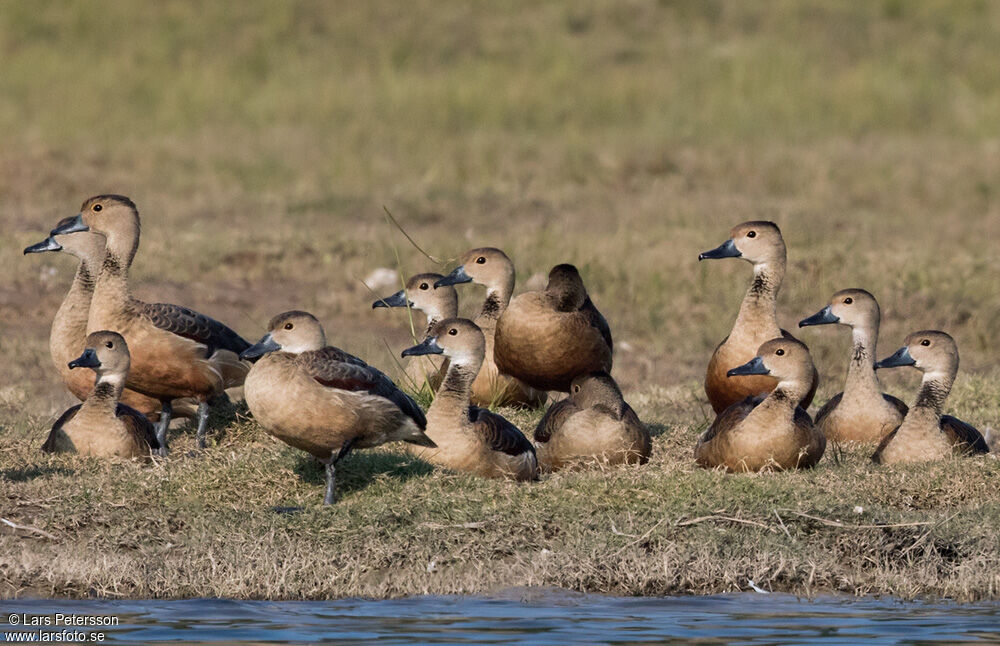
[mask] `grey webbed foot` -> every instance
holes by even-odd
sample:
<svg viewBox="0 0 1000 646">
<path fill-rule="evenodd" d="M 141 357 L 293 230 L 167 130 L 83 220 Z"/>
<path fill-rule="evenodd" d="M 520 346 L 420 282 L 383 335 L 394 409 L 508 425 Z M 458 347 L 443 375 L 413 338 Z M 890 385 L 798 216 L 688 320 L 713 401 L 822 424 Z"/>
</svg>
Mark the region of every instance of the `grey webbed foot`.
<svg viewBox="0 0 1000 646">
<path fill-rule="evenodd" d="M 207 426 L 210 408 L 208 402 L 200 402 L 198 408 L 198 418 L 197 437 L 198 449 L 206 449 L 206 440 Z"/>
<path fill-rule="evenodd" d="M 172 404 L 170 400 L 161 401 L 161 407 L 160 418 L 155 429 L 156 437 L 160 448 L 158 450 L 160 456 L 164 457 L 168 454 L 167 436 L 167 432 L 172 416 Z"/>
<path fill-rule="evenodd" d="M 329 464 L 325 464 L 326 478 L 326 488 L 323 505 L 329 505 L 334 503 L 336 499 L 335 492 L 335 475 L 336 467 L 335 462 L 331 461 Z"/>
</svg>

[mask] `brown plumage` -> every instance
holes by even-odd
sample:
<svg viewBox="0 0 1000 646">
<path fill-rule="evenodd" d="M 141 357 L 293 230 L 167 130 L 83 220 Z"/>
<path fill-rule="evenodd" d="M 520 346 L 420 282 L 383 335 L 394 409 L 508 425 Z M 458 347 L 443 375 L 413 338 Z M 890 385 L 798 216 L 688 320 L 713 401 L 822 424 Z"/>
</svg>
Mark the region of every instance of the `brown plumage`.
<svg viewBox="0 0 1000 646">
<path fill-rule="evenodd" d="M 415 402 L 395 386 L 388 377 L 362 360 L 338 348 L 327 345 L 323 328 L 311 313 L 292 311 L 275 316 L 268 325 L 269 332 L 255 345 L 244 351 L 243 356 L 251 359 L 260 357 L 253 366 L 245 382 L 245 398 L 251 412 L 268 433 L 290 445 L 311 454 L 325 464 L 327 473 L 327 488 L 324 502 L 328 504 L 334 501 L 336 463 L 352 449 L 373 447 L 392 441 L 402 441 L 433 447 L 433 443 L 424 433 L 426 419 Z"/>
<path fill-rule="evenodd" d="M 707 468 L 723 468 L 732 472 L 757 471 L 769 469 L 811 468 L 822 458 L 826 443 L 824 436 L 815 428 L 809 415 L 799 405 L 809 390 L 814 369 L 808 349 L 799 342 L 782 336 L 764 343 L 750 362 L 733 369 L 734 377 L 743 374 L 770 374 L 779 382 L 769 394 L 746 398 L 723 411 L 699 440 L 695 450 L 697 465 Z"/>
<path fill-rule="evenodd" d="M 853 348 L 844 389 L 825 404 L 816 415 L 815 424 L 829 441 L 836 442 L 878 442 L 901 423 L 907 411 L 907 406 L 897 398 L 882 392 L 874 367 L 881 309 L 873 295 L 862 289 L 847 289 L 836 292 L 826 307 L 814 315 L 801 321 L 799 327 L 829 324 L 848 325 L 852 330 Z"/>
<path fill-rule="evenodd" d="M 90 305 L 87 330 L 111 329 L 121 333 L 131 348 L 132 364 L 127 387 L 159 400 L 165 406 L 156 432 L 162 448 L 166 449 L 166 429 L 171 417 L 170 400 L 188 397 L 198 400 L 198 446 L 204 446 L 209 400 L 222 394 L 225 388 L 241 385 L 249 366 L 237 357 L 249 344 L 226 326 L 193 310 L 170 304 L 147 304 L 133 297 L 129 288 L 128 273 L 139 243 L 140 227 L 139 215 L 134 203 L 124 196 L 102 195 L 85 200 L 80 214 L 54 229 L 53 235 L 90 230 L 105 237 L 105 257 Z"/>
<path fill-rule="evenodd" d="M 618 386 L 610 375 L 604 372 L 596 372 L 576 378 L 571 385 L 570 396 L 553 404 L 536 426 L 534 434 L 540 466 L 543 471 L 554 471 L 573 463 L 594 462 L 612 465 L 623 464 L 645 464 L 651 453 L 651 438 L 647 430 L 631 407 L 625 402 Z"/>
<path fill-rule="evenodd" d="M 949 415 L 942 416 L 941 411 L 958 372 L 959 360 L 957 345 L 951 335 L 935 330 L 924 330 L 910 334 L 898 352 L 876 364 L 877 368 L 914 366 L 924 374 L 917 398 L 900 425 L 885 437 L 872 456 L 873 462 L 885 464 L 928 461 L 941 459 L 954 455 L 971 455 L 989 452 L 989 448 L 979 431 L 970 425 Z"/>
<path fill-rule="evenodd" d="M 754 278 L 742 302 L 737 318 L 729 335 L 721 342 L 712 355 L 706 372 L 705 391 L 716 414 L 733 404 L 742 401 L 747 397 L 770 392 L 778 382 L 770 376 L 742 376 L 735 378 L 726 377 L 729 371 L 753 358 L 758 347 L 767 340 L 781 336 L 794 340 L 793 336 L 778 327 L 776 315 L 776 301 L 786 270 L 786 248 L 779 229 L 773 222 L 753 221 L 738 225 L 731 230 L 729 239 L 717 248 L 699 255 L 699 260 L 720 258 L 741 257 L 753 264 Z M 802 402 L 803 409 L 811 404 L 818 383 L 818 373 L 814 373 L 809 389 Z"/>
<path fill-rule="evenodd" d="M 159 448 L 152 425 L 142 413 L 119 402 L 129 368 L 129 351 L 125 341 L 117 332 L 99 331 L 86 336 L 82 355 L 68 363 L 72 369 L 93 369 L 97 376 L 95 385 L 84 403 L 68 409 L 54 424 L 42 449 L 45 453 L 72 452 L 103 458 L 136 458 L 149 459 L 151 451 Z"/>
<path fill-rule="evenodd" d="M 71 234 L 52 236 L 43 241 L 25 249 L 25 253 L 64 252 L 77 258 L 79 262 L 73 281 L 53 320 L 49 340 L 50 354 L 54 364 L 68 390 L 81 401 L 87 398 L 94 386 L 96 374 L 89 370 L 71 370 L 67 364 L 82 352 L 87 332 L 88 315 L 94 288 L 103 264 L 105 241 L 103 236 L 90 232 L 78 232 Z M 119 402 L 136 410 L 151 419 L 158 418 L 161 405 L 159 400 L 125 388 Z M 173 403 L 174 416 L 193 418 L 197 416 L 196 405 L 189 400 L 178 400 Z M 66 224 L 72 218 L 66 218 L 58 224 Z"/>
<path fill-rule="evenodd" d="M 515 284 L 515 269 L 509 257 L 499 249 L 486 247 L 469 250 L 459 258 L 459 265 L 452 272 L 434 283 L 439 288 L 444 286 L 472 282 L 486 286 L 487 291 L 483 306 L 474 321 L 484 334 L 486 344 L 484 362 L 472 386 L 471 399 L 473 404 L 483 406 L 516 405 L 535 408 L 544 405 L 548 395 L 509 375 L 501 373 L 495 361 L 495 336 L 498 322 L 508 308 Z"/>
<path fill-rule="evenodd" d="M 426 322 L 421 335 L 415 338 L 423 338 L 436 323 L 447 318 L 456 317 L 458 308 L 457 293 L 453 286 L 434 287 L 434 284 L 444 276 L 434 273 L 423 273 L 412 276 L 406 281 L 404 289 L 384 298 L 375 301 L 371 307 L 404 308 L 421 312 L 426 316 Z M 447 361 L 442 355 L 427 355 L 418 357 L 410 357 L 406 362 L 404 370 L 405 378 L 408 386 L 418 391 L 423 391 L 426 387 L 431 394 L 440 384 L 446 371 Z"/>
<path fill-rule="evenodd" d="M 546 290 L 524 293 L 512 300 L 497 325 L 494 353 L 498 368 L 504 373 L 512 375 L 536 389 L 568 392 L 575 377 L 598 371 L 611 372 L 613 343 L 608 323 L 592 303 L 577 269 L 573 265 L 563 264 L 551 269 Z"/>
<path fill-rule="evenodd" d="M 443 354 L 450 360 L 447 372 L 427 414 L 427 434 L 438 447 L 413 451 L 422 458 L 439 466 L 484 477 L 530 480 L 538 477 L 538 463 L 533 446 L 516 427 L 500 415 L 470 404 L 472 385 L 485 357 L 485 337 L 476 324 L 466 319 L 452 318 L 436 323 L 422 343 L 404 351 L 404 356 L 420 356 L 426 354 Z"/>
</svg>

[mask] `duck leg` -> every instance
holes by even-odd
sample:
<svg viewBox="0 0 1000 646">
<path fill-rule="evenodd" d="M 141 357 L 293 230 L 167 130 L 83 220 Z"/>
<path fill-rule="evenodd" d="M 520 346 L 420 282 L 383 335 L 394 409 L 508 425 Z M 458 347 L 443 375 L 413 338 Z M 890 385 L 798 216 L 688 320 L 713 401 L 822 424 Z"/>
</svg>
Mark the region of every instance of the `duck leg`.
<svg viewBox="0 0 1000 646">
<path fill-rule="evenodd" d="M 325 464 L 326 478 L 326 490 L 324 500 L 325 505 L 333 504 L 336 500 L 335 491 L 335 478 L 336 464 L 350 452 L 354 442 L 353 438 L 344 443 L 335 457 Z"/>
<path fill-rule="evenodd" d="M 160 418 L 155 429 L 156 437 L 160 447 L 159 454 L 164 457 L 168 454 L 167 439 L 167 432 L 172 416 L 172 404 L 170 400 L 162 400 L 161 405 Z"/>
<path fill-rule="evenodd" d="M 207 401 L 199 402 L 198 411 L 197 444 L 199 449 L 205 449 L 206 445 L 207 423 L 208 423 L 210 406 Z"/>
</svg>

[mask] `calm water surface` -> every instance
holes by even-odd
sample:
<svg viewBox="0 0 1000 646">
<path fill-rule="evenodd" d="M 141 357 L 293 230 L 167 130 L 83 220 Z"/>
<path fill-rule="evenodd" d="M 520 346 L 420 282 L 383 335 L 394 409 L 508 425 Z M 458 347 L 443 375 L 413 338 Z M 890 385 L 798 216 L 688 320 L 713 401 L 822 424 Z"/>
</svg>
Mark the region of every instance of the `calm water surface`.
<svg viewBox="0 0 1000 646">
<path fill-rule="evenodd" d="M 34 600 L 0 601 L 0 622 L 10 622 L 11 614 L 20 615 L 17 622 L 64 613 L 118 617 L 117 627 L 76 630 L 105 632 L 105 642 L 264 643 L 368 642 L 376 640 L 384 644 L 425 643 L 503 643 L 548 644 L 602 643 L 867 644 L 1000 643 L 1000 603 L 963 604 L 895 601 L 891 599 L 827 597 L 809 601 L 778 594 L 747 594 L 669 598 L 627 598 L 580 594 L 548 589 L 517 589 L 489 597 L 415 597 L 391 601 L 349 600 L 326 602 L 252 602 L 210 599 L 179 601 L 66 601 Z M 25 630 L 25 626 L 0 625 L 3 636 L 13 630 Z M 46 626 L 33 632 L 55 630 Z"/>
</svg>

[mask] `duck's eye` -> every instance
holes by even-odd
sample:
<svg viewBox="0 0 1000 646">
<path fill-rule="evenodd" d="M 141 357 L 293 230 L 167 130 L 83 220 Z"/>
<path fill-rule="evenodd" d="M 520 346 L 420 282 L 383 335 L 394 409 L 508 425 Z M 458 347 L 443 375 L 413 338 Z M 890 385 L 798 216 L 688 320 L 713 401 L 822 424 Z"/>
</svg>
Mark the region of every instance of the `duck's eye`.
<svg viewBox="0 0 1000 646">
<path fill-rule="evenodd" d="M 429 287 L 428 283 L 421 283 L 419 287 L 422 290 L 427 290 Z"/>
<path fill-rule="evenodd" d="M 91 209 L 95 212 L 100 212 L 103 208 L 101 204 L 94 204 Z"/>
<path fill-rule="evenodd" d="M 747 233 L 747 237 L 750 238 L 755 238 L 756 236 L 756 232 L 754 231 L 750 231 Z"/>
<path fill-rule="evenodd" d="M 853 302 L 853 298 L 849 297 L 847 297 L 843 302 L 848 305 L 852 304 Z"/>
<path fill-rule="evenodd" d="M 575 393 L 579 393 L 580 391 L 580 387 L 579 385 L 575 385 L 574 387 L 573 385 L 573 392 Z"/>
<path fill-rule="evenodd" d="M 286 323 L 284 327 L 285 330 L 289 330 L 293 329 L 294 325 L 291 323 Z"/>
<path fill-rule="evenodd" d="M 921 341 L 921 345 L 924 346 L 929 346 L 930 344 L 930 340 L 926 339 L 925 339 Z"/>
<path fill-rule="evenodd" d="M 486 262 L 486 258 L 482 256 L 481 256 L 477 258 L 475 262 L 478 264 L 483 264 Z"/>
<path fill-rule="evenodd" d="M 778 348 L 775 353 L 778 356 L 783 356 L 785 353 L 784 349 Z"/>
<path fill-rule="evenodd" d="M 113 342 L 108 341 L 108 342 L 105 343 L 106 347 L 110 349 L 113 348 Z"/>
<path fill-rule="evenodd" d="M 448 332 L 448 334 L 453 336 L 457 335 L 458 331 L 456 328 L 451 328 Z"/>
</svg>

